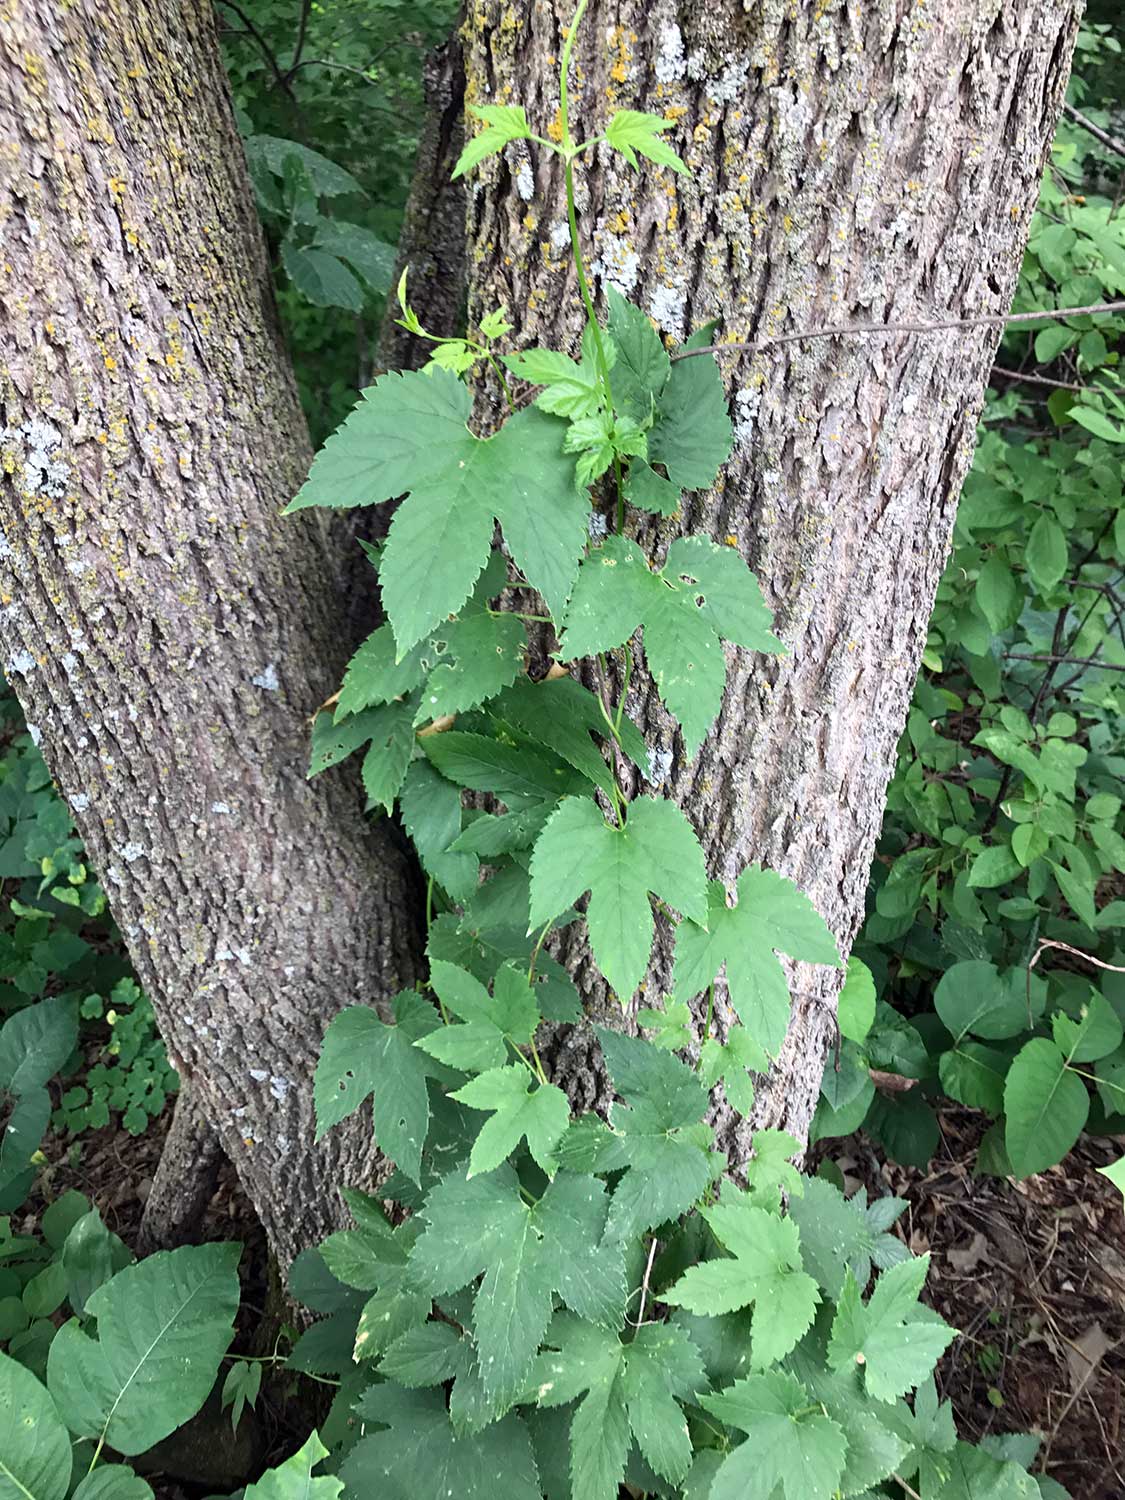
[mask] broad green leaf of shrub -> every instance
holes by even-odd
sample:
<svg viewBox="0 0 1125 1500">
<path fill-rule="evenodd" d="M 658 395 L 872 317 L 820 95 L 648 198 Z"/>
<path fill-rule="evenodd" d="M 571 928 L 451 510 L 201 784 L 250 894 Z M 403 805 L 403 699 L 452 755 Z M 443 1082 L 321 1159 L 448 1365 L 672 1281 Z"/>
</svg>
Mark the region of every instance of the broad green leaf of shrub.
<svg viewBox="0 0 1125 1500">
<path fill-rule="evenodd" d="M 1016 1036 L 1029 1028 L 1026 995 L 1020 992 L 1011 974 L 1002 976 L 993 964 L 983 961 L 969 960 L 952 965 L 942 976 L 934 992 L 934 1007 L 956 1043 L 969 1034 L 988 1040 L 1000 1040 Z"/>
<path fill-rule="evenodd" d="M 336 219 L 323 219 L 316 226 L 316 248 L 324 250 L 348 262 L 375 293 L 383 294 L 390 290 L 396 257 L 396 248 L 363 226 Z"/>
<path fill-rule="evenodd" d="M 589 656 L 623 645 L 643 624 L 646 657 L 663 701 L 682 726 L 689 757 L 700 747 L 721 705 L 727 666 L 719 637 L 750 649 L 776 653 L 784 648 L 771 631 L 772 617 L 756 579 L 736 552 L 696 535 L 675 540 L 662 572 L 651 571 L 640 547 L 631 539 L 615 534 L 585 559 L 579 572 L 558 653 L 563 660 Z"/>
<path fill-rule="evenodd" d="M 531 859 L 531 926 L 536 929 L 563 912 L 586 891 L 590 890 L 587 923 L 591 945 L 602 973 L 624 1004 L 632 997 L 645 973 L 655 930 L 650 893 L 701 924 L 707 920 L 706 879 L 702 850 L 684 814 L 671 802 L 641 796 L 630 803 L 624 827 L 611 827 L 591 799 L 567 798 L 560 805 L 537 840 Z"/>
<path fill-rule="evenodd" d="M 77 1007 L 72 995 L 58 995 L 26 1007 L 8 1018 L 0 1030 L 0 1089 L 17 1094 L 24 1094 L 41 1087 L 60 1070 L 76 1046 L 78 1037 Z"/>
<path fill-rule="evenodd" d="M 377 503 L 410 492 L 396 510 L 383 553 L 380 574 L 384 606 L 392 626 L 400 658 L 466 602 L 490 556 L 494 520 L 499 519 L 516 564 L 561 619 L 586 538 L 588 499 L 575 488 L 572 467 L 561 455 L 566 424 L 531 407 L 516 413 L 492 439 L 477 439 L 467 427 L 472 395 L 452 373 L 438 369 L 428 373 L 389 374 L 379 379 L 314 460 L 308 479 L 288 509 L 319 505 L 338 507 Z"/>
<path fill-rule="evenodd" d="M 1091 407 L 1080 404 L 1071 407 L 1069 415 L 1095 436 L 1114 443 L 1125 443 L 1125 428 L 1113 422 L 1102 413 Z"/>
<path fill-rule="evenodd" d="M 682 1329 L 672 1324 L 644 1323 L 629 1343 L 622 1343 L 618 1335 L 563 1313 L 554 1319 L 530 1380 L 542 1408 L 554 1408 L 578 1401 L 570 1427 L 570 1471 L 572 1492 L 589 1500 L 617 1500 L 632 1439 L 655 1472 L 674 1485 L 684 1477 L 692 1461 L 692 1447 L 680 1400 L 691 1401 L 708 1383 L 698 1351 Z"/>
<path fill-rule="evenodd" d="M 1021 872 L 1022 867 L 1018 858 L 1009 845 L 997 844 L 986 848 L 976 855 L 969 870 L 968 885 L 975 889 L 993 889 L 1009 883 Z"/>
<path fill-rule="evenodd" d="M 50 1121 L 51 1101 L 46 1089 L 36 1087 L 17 1096 L 0 1133 L 0 1211 L 11 1211 L 21 1204 L 30 1186 L 33 1170 L 29 1165 L 31 1157 L 38 1149 Z"/>
<path fill-rule="evenodd" d="M 1018 1177 L 1027 1177 L 1061 1161 L 1076 1142 L 1089 1114 L 1089 1097 L 1081 1077 L 1067 1068 L 1064 1056 L 1052 1042 L 1044 1038 L 1033 1038 L 1022 1048 L 1009 1069 L 1005 1085 L 1004 1102 L 1006 1119 L 1005 1143 L 1012 1167 Z"/>
<path fill-rule="evenodd" d="M 326 1032 L 314 1078 L 314 1099 L 318 1139 L 330 1128 L 355 1111 L 373 1093 L 374 1134 L 380 1147 L 414 1182 L 419 1180 L 422 1147 L 428 1130 L 429 1108 L 426 1080 L 434 1071 L 434 1064 L 413 1044 L 441 1024 L 436 1009 L 414 992 L 403 991 L 392 1002 L 397 1024 L 385 1025 L 371 1007 L 351 1006 L 334 1016 Z"/>
<path fill-rule="evenodd" d="M 1066 572 L 1069 555 L 1065 533 L 1054 516 L 1044 511 L 1040 513 L 1029 534 L 1025 551 L 1025 561 L 1030 576 L 1041 593 L 1049 594 Z"/>
<path fill-rule="evenodd" d="M 975 591 L 977 601 L 993 632 L 998 633 L 1008 628 L 1017 621 L 1023 607 L 1023 594 L 1011 569 L 1001 556 L 995 554 L 983 565 L 977 580 Z"/>
<path fill-rule="evenodd" d="M 619 1327 L 624 1301 L 624 1270 L 620 1250 L 601 1243 L 607 1207 L 603 1185 L 595 1179 L 566 1174 L 556 1178 L 533 1208 L 524 1201 L 514 1171 L 507 1165 L 492 1173 L 467 1180 L 461 1171 L 444 1178 L 429 1195 L 420 1214 L 426 1225 L 414 1248 L 411 1264 L 411 1283 L 435 1298 L 458 1291 L 484 1274 L 473 1303 L 473 1325 L 485 1391 L 496 1401 L 512 1400 L 519 1393 L 550 1320 L 554 1292 L 578 1315 L 608 1328 Z"/>
<path fill-rule="evenodd" d="M 512 1414 L 474 1434 L 455 1435 L 442 1391 L 403 1391 L 387 1383 L 370 1388 L 355 1409 L 367 1432 L 348 1454 L 339 1470 L 350 1494 L 387 1500 L 418 1500 L 422 1497 L 453 1496 L 465 1500 L 542 1500 L 539 1478 L 527 1430 L 521 1419 Z"/>
<path fill-rule="evenodd" d="M 282 263 L 293 284 L 311 304 L 321 307 L 338 307 L 357 313 L 362 310 L 365 298 L 364 290 L 359 280 L 343 262 L 325 248 L 314 246 L 301 247 L 287 239 L 281 246 Z"/>
<path fill-rule="evenodd" d="M 816 1282 L 802 1269 L 799 1232 L 796 1223 L 739 1200 L 703 1210 L 703 1217 L 732 1258 L 712 1258 L 691 1266 L 674 1286 L 662 1294 L 662 1300 L 697 1314 L 717 1315 L 755 1304 L 751 1324 L 751 1357 L 754 1365 L 762 1368 L 784 1357 L 806 1333 L 813 1320 L 819 1300 Z"/>
<path fill-rule="evenodd" d="M 833 936 L 809 899 L 785 878 L 768 869 L 753 864 L 744 869 L 736 884 L 737 904 L 728 906 L 723 884 L 710 882 L 705 926 L 693 917 L 677 929 L 674 987 L 677 997 L 688 999 L 708 988 L 725 964 L 729 997 L 751 1037 L 773 1057 L 779 1052 L 788 1026 L 790 999 L 785 974 L 774 950 L 811 963 L 839 965 L 840 957 Z"/>
<path fill-rule="evenodd" d="M 859 959 L 853 956 L 848 959 L 845 980 L 838 999 L 837 1019 L 841 1035 L 857 1043 L 861 1043 L 867 1035 L 874 1021 L 876 1012 L 876 992 L 874 979 L 869 968 Z"/>
<path fill-rule="evenodd" d="M 145 1480 L 123 1465 L 112 1464 L 99 1467 L 87 1473 L 71 1496 L 71 1500 L 153 1500 L 153 1490 Z"/>
<path fill-rule="evenodd" d="M 858 1284 L 849 1270 L 837 1307 L 828 1348 L 829 1365 L 838 1369 L 852 1363 L 862 1367 L 866 1393 L 877 1401 L 892 1402 L 924 1380 L 957 1332 L 918 1304 L 918 1298 L 929 1267 L 929 1255 L 903 1261 L 882 1273 L 867 1304 L 863 1304 Z"/>
<path fill-rule="evenodd" d="M 1103 1167 L 1096 1168 L 1100 1175 L 1104 1175 L 1125 1197 L 1125 1156 L 1116 1162 Z"/>
<path fill-rule="evenodd" d="M 0 1352 L 0 1500 L 65 1500 L 70 1484 L 72 1468 L 71 1440 L 48 1391 L 35 1376 L 20 1363 Z"/>
<path fill-rule="evenodd" d="M 70 1430 L 79 1436 L 101 1439 L 125 1456 L 141 1453 L 190 1419 L 200 1409 L 215 1380 L 220 1361 L 231 1340 L 240 1293 L 237 1269 L 240 1245 L 214 1244 L 158 1253 L 122 1271 L 88 1298 L 85 1313 L 98 1321 L 98 1338 L 91 1338 L 74 1319 L 61 1327 L 52 1344 L 48 1361 L 48 1387 Z"/>
<path fill-rule="evenodd" d="M 709 1493 L 709 1500 L 770 1500 L 780 1488 L 786 1500 L 832 1500 L 843 1472 L 848 1445 L 842 1428 L 823 1413 L 798 1380 L 778 1370 L 744 1378 L 720 1393 L 700 1396 L 700 1404 L 725 1423 L 746 1433 L 748 1438 L 724 1459 Z"/>
<path fill-rule="evenodd" d="M 1122 1020 L 1102 994 L 1092 989 L 1087 1000 L 1081 1007 L 1078 1019 L 1058 1011 L 1051 1020 L 1055 1044 L 1071 1063 L 1084 1063 L 1098 1060 L 1111 1054 L 1121 1045 L 1123 1034 Z"/>
<path fill-rule="evenodd" d="M 969 1107 L 984 1110 L 995 1117 L 1000 1115 L 1004 1108 L 1004 1089 L 1008 1060 L 1005 1055 L 980 1043 L 961 1041 L 955 1048 L 942 1054 L 939 1060 L 939 1077 L 943 1089 L 948 1096 Z"/>
<path fill-rule="evenodd" d="M 345 1486 L 342 1480 L 330 1475 L 313 1478 L 312 1471 L 329 1451 L 321 1441 L 318 1433 L 314 1431 L 296 1454 L 272 1469 L 244 1490 L 244 1500 L 336 1500 Z"/>
</svg>

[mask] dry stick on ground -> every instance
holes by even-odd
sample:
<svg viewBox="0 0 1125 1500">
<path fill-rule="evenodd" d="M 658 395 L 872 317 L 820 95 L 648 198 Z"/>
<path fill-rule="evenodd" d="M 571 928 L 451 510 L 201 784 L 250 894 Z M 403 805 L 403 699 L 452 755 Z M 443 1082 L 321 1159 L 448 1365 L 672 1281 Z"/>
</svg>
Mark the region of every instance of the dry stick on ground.
<svg viewBox="0 0 1125 1500">
<path fill-rule="evenodd" d="M 720 343 L 698 348 L 677 350 L 670 357 L 676 360 L 732 351 L 757 352 L 780 344 L 813 339 L 851 336 L 890 335 L 902 333 L 921 333 L 1056 320 L 1073 317 L 1125 311 L 1125 300 L 1077 307 L 1067 307 L 1034 312 L 985 315 L 968 318 L 924 322 L 920 321 L 888 324 L 874 323 L 823 327 L 768 336 L 756 341 Z"/>
</svg>

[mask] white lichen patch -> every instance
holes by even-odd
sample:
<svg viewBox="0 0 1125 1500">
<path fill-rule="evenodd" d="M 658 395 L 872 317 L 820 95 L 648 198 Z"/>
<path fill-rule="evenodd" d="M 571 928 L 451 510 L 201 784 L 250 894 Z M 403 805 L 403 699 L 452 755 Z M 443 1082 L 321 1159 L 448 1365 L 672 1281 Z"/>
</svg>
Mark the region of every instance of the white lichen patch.
<svg viewBox="0 0 1125 1500">
<path fill-rule="evenodd" d="M 658 284 L 648 294 L 646 309 L 659 327 L 679 340 L 683 337 L 686 308 L 686 296 L 681 279 L 673 284 Z"/>
<path fill-rule="evenodd" d="M 633 245 L 623 237 L 610 233 L 602 235 L 600 256 L 592 262 L 591 270 L 598 279 L 612 286 L 624 296 L 629 296 L 636 284 L 640 273 L 640 257 Z"/>
<path fill-rule="evenodd" d="M 121 847 L 120 851 L 121 858 L 127 863 L 131 863 L 144 855 L 145 851 L 142 845 L 136 842 L 130 841 Z"/>
<path fill-rule="evenodd" d="M 660 30 L 654 69 L 656 78 L 659 83 L 666 84 L 682 79 L 687 71 L 687 64 L 681 30 L 677 23 L 671 22 Z"/>
<path fill-rule="evenodd" d="M 736 446 L 741 452 L 748 452 L 752 444 L 759 409 L 762 397 L 761 389 L 741 388 L 734 394 L 733 429 Z"/>
<path fill-rule="evenodd" d="M 35 669 L 36 663 L 34 657 L 29 650 L 24 649 L 14 654 L 6 663 L 4 668 L 5 674 L 10 678 L 15 675 L 28 676 Z"/>
<path fill-rule="evenodd" d="M 65 495 L 70 467 L 59 457 L 63 436 L 54 425 L 40 418 L 32 418 L 17 427 L 8 427 L 0 431 L 0 445 L 18 450 L 22 488 L 26 495 L 59 498 Z"/>
<path fill-rule="evenodd" d="M 666 781 L 671 771 L 673 760 L 672 751 L 649 746 L 646 773 L 646 779 L 650 785 L 658 786 Z"/>
</svg>

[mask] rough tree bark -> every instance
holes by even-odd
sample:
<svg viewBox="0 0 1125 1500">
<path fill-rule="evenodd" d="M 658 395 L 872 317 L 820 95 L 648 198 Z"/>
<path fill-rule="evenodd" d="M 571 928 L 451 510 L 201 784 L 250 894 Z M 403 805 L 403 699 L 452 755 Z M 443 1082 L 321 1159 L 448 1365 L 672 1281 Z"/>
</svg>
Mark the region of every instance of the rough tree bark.
<svg viewBox="0 0 1125 1500">
<path fill-rule="evenodd" d="M 614 107 L 650 109 L 675 122 L 668 138 L 692 168 L 691 180 L 647 167 L 640 177 L 600 146 L 585 177 L 583 219 L 597 281 L 628 293 L 674 341 L 712 317 L 722 317 L 720 337 L 736 341 L 824 325 L 1004 313 L 1010 305 L 1045 157 L 1065 86 L 1080 7 L 1076 0 L 879 0 L 879 4 L 645 0 L 593 0 L 579 40 L 571 80 L 579 138 L 597 133 Z M 646 541 L 661 550 L 678 528 L 733 539 L 759 576 L 790 654 L 779 661 L 733 652 L 724 707 L 710 740 L 691 764 L 647 679 L 634 680 L 628 704 L 658 752 L 671 752 L 667 786 L 698 828 L 715 876 L 729 880 L 753 860 L 787 873 L 811 896 L 847 953 L 863 915 L 865 890 L 898 738 L 904 723 L 998 333 L 990 330 L 803 342 L 721 359 L 735 415 L 737 450 L 717 489 L 691 498 L 679 523 L 644 526 Z M 502 302 L 519 325 L 518 344 L 576 345 L 581 317 L 567 250 L 560 163 L 548 153 L 520 144 L 470 179 L 470 317 Z M 465 31 L 468 102 L 525 104 L 533 130 L 559 138 L 557 63 L 572 0 L 478 0 Z M 795 966 L 792 1022 L 784 1050 L 759 1092 L 754 1122 L 807 1136 L 840 978 L 828 970 Z M 582 1028 L 558 1038 L 554 1055 L 574 1094 L 596 1104 L 606 1092 Z M 579 944 L 566 953 L 595 1013 L 606 999 Z M 649 976 L 649 992 L 667 989 L 669 952 L 659 952 Z"/>
<path fill-rule="evenodd" d="M 181 1137 L 190 1141 L 202 1115 L 218 1133 L 283 1262 L 338 1221 L 337 1185 L 367 1178 L 372 1164 L 371 1128 L 360 1121 L 314 1148 L 311 1081 L 324 1024 L 343 1003 L 380 998 L 414 979 L 418 912 L 408 868 L 387 831 L 364 820 L 353 776 L 305 782 L 308 717 L 335 684 L 347 647 L 338 572 L 343 555 L 315 520 L 280 521 L 278 511 L 302 481 L 309 457 L 305 428 L 274 314 L 266 261 L 207 0 L 16 0 L 0 13 L 2 440 L 0 487 L 0 658 L 73 812 L 189 1094 Z"/>
</svg>

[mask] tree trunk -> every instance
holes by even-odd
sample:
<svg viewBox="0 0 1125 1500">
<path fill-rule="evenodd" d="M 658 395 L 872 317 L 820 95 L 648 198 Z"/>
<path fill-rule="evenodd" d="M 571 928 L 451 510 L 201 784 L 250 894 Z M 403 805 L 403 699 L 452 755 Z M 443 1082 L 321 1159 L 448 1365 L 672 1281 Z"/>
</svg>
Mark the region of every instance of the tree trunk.
<svg viewBox="0 0 1125 1500">
<path fill-rule="evenodd" d="M 314 518 L 278 519 L 308 467 L 307 437 L 275 316 L 264 250 L 206 0 L 15 0 L 0 18 L 3 219 L 0 525 L 0 641 L 3 664 L 84 837 L 178 1070 L 230 1155 L 283 1263 L 339 1220 L 338 1185 L 367 1178 L 374 1162 L 370 1125 L 359 1120 L 315 1147 L 311 1081 L 325 1023 L 342 1004 L 382 998 L 415 978 L 417 905 L 408 866 L 387 828 L 366 822 L 353 774 L 306 783 L 309 717 L 336 684 L 347 647 L 339 580 L 343 555 Z"/>
<path fill-rule="evenodd" d="M 599 132 L 615 107 L 655 110 L 675 123 L 667 138 L 692 169 L 691 180 L 646 166 L 640 177 L 603 145 L 590 154 L 581 214 L 596 278 L 637 300 L 673 341 L 715 316 L 729 341 L 828 325 L 1002 314 L 1009 308 L 1067 73 L 1080 9 L 1077 0 L 953 0 L 939 6 L 892 0 L 877 5 L 593 0 L 578 43 L 571 81 L 579 138 Z M 671 758 L 666 784 L 702 837 L 713 875 L 728 880 L 754 860 L 790 875 L 813 900 L 847 953 L 863 917 L 865 890 L 898 740 L 910 700 L 999 332 L 988 330 L 809 340 L 721 358 L 736 426 L 736 452 L 716 490 L 689 498 L 681 521 L 642 524 L 644 543 L 661 553 L 677 529 L 734 540 L 761 580 L 789 654 L 778 660 L 732 651 L 725 703 L 710 739 L 692 763 L 646 677 L 635 678 L 628 705 L 656 749 Z M 472 176 L 470 196 L 470 317 L 504 303 L 522 345 L 575 346 L 582 321 L 568 254 L 560 161 L 521 142 Z M 466 35 L 467 100 L 525 104 L 533 131 L 558 135 L 558 59 L 572 0 L 479 0 Z M 789 1038 L 757 1101 L 754 1123 L 806 1136 L 832 1026 L 839 974 L 795 965 Z M 587 1103 L 605 1097 L 585 1029 L 556 1040 L 554 1061 Z M 611 1013 L 582 947 L 568 953 L 593 1012 Z M 668 944 L 649 972 L 649 994 L 668 990 Z"/>
</svg>

